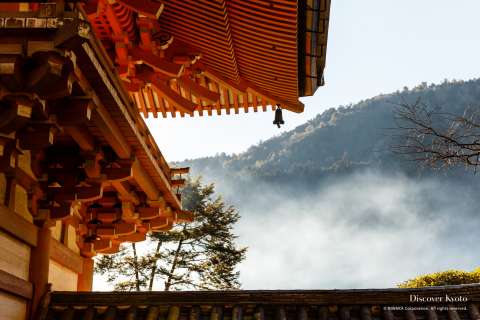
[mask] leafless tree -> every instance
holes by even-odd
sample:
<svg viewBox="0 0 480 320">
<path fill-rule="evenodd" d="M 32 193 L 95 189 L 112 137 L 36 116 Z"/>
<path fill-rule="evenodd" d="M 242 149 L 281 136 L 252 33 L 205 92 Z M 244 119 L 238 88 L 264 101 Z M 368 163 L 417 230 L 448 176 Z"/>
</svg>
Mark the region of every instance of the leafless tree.
<svg viewBox="0 0 480 320">
<path fill-rule="evenodd" d="M 419 97 L 413 104 L 404 102 L 396 104 L 394 112 L 396 127 L 396 143 L 393 147 L 394 153 L 405 155 L 411 160 L 416 161 L 425 166 L 436 168 L 441 168 L 458 165 L 463 165 L 476 170 L 480 162 L 480 107 L 468 107 L 461 116 L 442 111 L 439 107 L 426 106 Z"/>
</svg>

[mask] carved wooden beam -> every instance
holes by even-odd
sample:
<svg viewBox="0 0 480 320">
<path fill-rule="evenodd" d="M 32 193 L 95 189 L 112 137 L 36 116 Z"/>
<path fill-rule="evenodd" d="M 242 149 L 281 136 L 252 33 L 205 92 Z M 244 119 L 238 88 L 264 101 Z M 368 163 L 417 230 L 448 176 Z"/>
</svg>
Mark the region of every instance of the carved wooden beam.
<svg viewBox="0 0 480 320">
<path fill-rule="evenodd" d="M 176 222 L 178 223 L 189 222 L 193 222 L 194 218 L 194 216 L 193 212 L 188 211 L 184 210 L 179 210 L 177 211 L 176 212 Z"/>
<path fill-rule="evenodd" d="M 117 124 L 114 122 L 109 113 L 104 107 L 101 108 L 97 106 L 92 115 L 92 119 L 99 130 L 103 135 L 107 141 L 109 145 L 113 148 L 118 156 L 123 159 L 127 159 L 130 158 L 131 152 L 130 146 L 122 134 L 122 133 Z"/>
<path fill-rule="evenodd" d="M 201 99 L 206 101 L 211 104 L 214 104 L 220 101 L 220 94 L 216 92 L 212 91 L 207 88 L 200 85 L 195 82 L 187 77 L 188 76 L 184 76 L 179 79 L 179 80 L 182 85 L 188 88 Z"/>
<path fill-rule="evenodd" d="M 186 181 L 185 179 L 172 179 L 171 182 L 172 187 L 181 187 L 185 185 Z"/>
<path fill-rule="evenodd" d="M 112 243 L 110 248 L 103 249 L 101 252 L 101 253 L 106 254 L 112 254 L 116 253 L 120 251 L 120 243 L 116 243 L 116 242 L 112 240 Z"/>
<path fill-rule="evenodd" d="M 5 167 L 4 165 L 0 170 L 2 172 L 8 177 L 14 179 L 15 183 L 22 187 L 27 193 L 29 197 L 27 205 L 33 215 L 36 215 L 38 211 L 37 201 L 44 197 L 44 193 L 40 185 L 37 180 L 20 168 L 16 166 L 13 167 L 9 166 Z"/>
<path fill-rule="evenodd" d="M 71 99 L 66 99 L 61 103 L 57 104 L 55 109 L 57 117 L 57 121 L 59 125 L 64 126 L 72 126 L 83 125 L 91 120 L 92 112 L 95 108 L 93 101 L 89 98 L 79 98 L 81 99 L 69 98 Z"/>
<path fill-rule="evenodd" d="M 110 192 L 104 192 L 102 198 L 97 201 L 97 203 L 106 208 L 107 207 L 114 207 L 117 203 L 118 205 L 118 198 L 116 193 L 112 191 L 108 191 Z M 90 207 L 90 211 L 93 211 L 98 210 L 95 207 Z M 115 207 L 115 209 L 120 209 L 117 207 Z"/>
<path fill-rule="evenodd" d="M 49 168 L 78 168 L 82 166 L 84 161 L 83 156 L 79 156 L 79 148 L 73 145 L 63 145 L 57 144 L 45 150 L 45 155 L 43 160 L 47 163 Z"/>
<path fill-rule="evenodd" d="M 156 218 L 161 216 L 162 212 L 160 208 L 144 207 L 145 208 L 139 207 L 137 210 L 139 214 L 139 218 L 142 220 L 147 220 Z"/>
<path fill-rule="evenodd" d="M 57 182 L 59 184 L 63 187 L 72 188 L 82 181 L 84 176 L 82 168 L 48 168 L 46 172 L 48 176 L 49 183 Z"/>
<path fill-rule="evenodd" d="M 54 227 L 57 220 L 63 220 L 73 216 L 71 214 L 70 206 L 66 204 L 62 204 L 59 206 L 55 206 L 55 203 L 52 202 L 48 203 L 45 201 L 39 201 L 39 208 L 37 212 L 34 216 L 34 220 L 35 224 L 40 225 L 45 225 L 49 227 Z"/>
<path fill-rule="evenodd" d="M 133 202 L 129 201 L 122 201 L 122 219 L 123 219 L 128 222 L 129 221 L 136 221 L 138 218 L 138 213 L 135 212 L 135 206 Z"/>
<path fill-rule="evenodd" d="M 49 218 L 54 220 L 63 219 L 67 218 L 71 216 L 71 210 L 70 205 L 67 205 L 63 204 L 57 207 L 55 206 L 50 207 L 49 210 Z"/>
<path fill-rule="evenodd" d="M 173 176 L 179 174 L 188 174 L 190 170 L 190 168 L 188 167 L 179 167 L 177 168 L 170 168 L 171 175 Z"/>
<path fill-rule="evenodd" d="M 100 209 L 95 210 L 97 219 L 103 222 L 104 223 L 111 223 L 121 217 L 121 211 L 120 209 L 112 208 L 100 208 Z"/>
<path fill-rule="evenodd" d="M 185 66 L 167 61 L 160 57 L 150 52 L 138 48 L 134 48 L 129 51 L 132 60 L 137 64 L 143 64 L 147 65 L 152 68 L 156 72 L 158 72 L 170 77 L 178 78 L 182 74 Z"/>
<path fill-rule="evenodd" d="M 188 55 L 187 54 L 173 55 L 172 60 L 174 63 L 178 64 L 182 64 L 188 66 L 192 65 L 196 63 L 200 60 L 201 56 L 201 54 L 197 53 L 196 54 L 192 54 Z"/>
<path fill-rule="evenodd" d="M 70 95 L 74 80 L 73 76 L 71 73 L 72 69 L 71 62 L 67 59 L 54 52 L 47 52 L 42 51 L 34 53 L 31 59 L 33 67 L 31 67 L 26 75 L 26 86 L 27 90 L 34 92 L 44 99 L 50 99 L 61 98 Z"/>
<path fill-rule="evenodd" d="M 122 242 L 127 242 L 125 241 L 132 242 L 140 242 L 145 240 L 146 239 L 146 235 L 142 233 L 137 232 L 129 235 L 119 237 L 118 240 Z"/>
<path fill-rule="evenodd" d="M 162 210 L 165 209 L 167 204 L 165 199 L 162 197 L 159 198 L 155 200 L 147 200 L 147 203 L 150 207 L 161 208 Z"/>
<path fill-rule="evenodd" d="M 158 189 L 153 182 L 151 178 L 145 171 L 145 170 L 140 163 L 136 158 L 132 166 L 132 170 L 133 178 L 140 187 L 142 191 L 146 194 L 149 200 L 158 200 L 160 197 L 160 193 Z"/>
<path fill-rule="evenodd" d="M 65 132 L 66 133 L 72 137 L 72 138 L 79 146 L 83 151 L 88 151 L 90 152 L 95 150 L 96 143 L 94 137 L 89 133 L 88 129 L 84 126 L 65 126 L 63 128 Z"/>
<path fill-rule="evenodd" d="M 133 165 L 133 161 L 129 160 L 119 160 L 114 163 L 108 167 L 103 169 L 102 173 L 106 175 L 107 179 L 113 181 L 124 181 L 133 178 L 133 171 L 132 167 Z"/>
<path fill-rule="evenodd" d="M 0 82 L 8 91 L 12 92 L 16 92 L 21 91 L 24 87 L 24 78 L 23 65 L 25 60 L 22 56 L 18 55 L 14 56 L 8 55 L 0 55 Z"/>
<path fill-rule="evenodd" d="M 37 124 L 32 124 L 20 131 L 18 135 L 18 139 L 20 143 L 20 147 L 25 150 L 33 150 L 42 149 L 47 147 L 53 145 L 54 141 L 55 133 L 57 132 L 57 128 L 53 124 L 49 123 L 35 123 Z"/>
<path fill-rule="evenodd" d="M 9 134 L 20 129 L 24 127 L 30 119 L 32 115 L 32 108 L 33 102 L 25 97 L 19 96 L 17 97 L 12 96 L 3 99 L 0 103 L 0 132 L 2 133 Z"/>
<path fill-rule="evenodd" d="M 162 216 L 168 217 L 169 218 L 173 221 L 176 220 L 176 215 L 174 211 L 173 211 L 171 207 L 167 207 L 162 210 Z"/>
<path fill-rule="evenodd" d="M 101 240 L 96 240 L 93 242 L 94 250 L 97 252 L 102 252 L 106 250 L 108 250 L 112 248 L 112 241 L 109 239 L 99 239 Z"/>
<path fill-rule="evenodd" d="M 114 225 L 115 229 L 115 234 L 118 236 L 125 236 L 133 234 L 136 232 L 136 224 L 134 223 L 118 223 Z"/>
<path fill-rule="evenodd" d="M 166 225 L 162 227 L 159 227 L 155 229 L 152 229 L 152 231 L 157 232 L 165 232 L 171 230 L 173 226 L 173 221 L 172 219 L 168 219 L 168 221 Z"/>
<path fill-rule="evenodd" d="M 143 0 L 117 0 L 131 10 L 152 19 L 157 20 L 160 16 L 162 12 L 164 7 L 163 3 L 159 1 Z"/>
<path fill-rule="evenodd" d="M 168 86 L 165 80 L 158 77 L 153 73 L 143 73 L 138 75 L 148 82 L 150 82 L 155 89 L 169 101 L 173 106 L 179 110 L 188 114 L 192 115 L 195 109 L 196 105 L 192 102 L 184 98 L 179 94 Z"/>
<path fill-rule="evenodd" d="M 125 181 L 117 181 L 113 180 L 115 181 L 111 181 L 111 185 L 115 188 L 119 195 L 119 199 L 122 200 L 122 204 L 127 203 L 132 203 L 137 206 L 140 202 L 138 196 L 129 183 Z"/>
<path fill-rule="evenodd" d="M 109 112 L 103 104 L 101 100 L 97 95 L 79 68 L 75 68 L 74 71 L 76 76 L 79 80 L 79 85 L 83 91 L 88 92 L 95 104 L 95 108 L 91 115 L 91 119 L 109 144 L 120 158 L 125 159 L 129 159 L 131 154 L 131 150 L 128 143 L 122 133 L 116 122 L 112 118 Z"/>
<path fill-rule="evenodd" d="M 103 192 L 103 188 L 99 183 L 98 185 L 86 186 L 82 187 L 66 188 L 48 188 L 48 193 L 53 195 L 53 200 L 60 203 L 65 202 L 71 202 L 76 200 L 84 202 L 87 201 L 94 201 L 102 198 Z"/>
<path fill-rule="evenodd" d="M 196 74 L 205 76 L 206 77 L 220 85 L 229 89 L 234 93 L 236 93 L 240 95 L 245 93 L 247 88 L 243 82 L 235 82 L 231 80 L 224 77 L 216 72 L 209 69 L 203 64 L 200 62 L 195 64 L 194 69 Z"/>
<path fill-rule="evenodd" d="M 100 163 L 105 157 L 103 153 L 104 152 L 95 152 L 95 153 L 84 155 L 85 161 L 83 166 L 86 174 L 89 178 L 99 178 L 102 172 L 101 164 Z"/>
<path fill-rule="evenodd" d="M 108 227 L 100 227 L 96 228 L 96 234 L 102 238 L 107 239 L 112 239 L 116 237 L 117 236 L 115 227 L 111 226 L 106 226 Z"/>
<path fill-rule="evenodd" d="M 150 223 L 150 228 L 154 231 L 158 229 L 164 228 L 168 226 L 168 218 L 164 217 L 158 217 L 148 221 L 149 225 Z"/>
</svg>

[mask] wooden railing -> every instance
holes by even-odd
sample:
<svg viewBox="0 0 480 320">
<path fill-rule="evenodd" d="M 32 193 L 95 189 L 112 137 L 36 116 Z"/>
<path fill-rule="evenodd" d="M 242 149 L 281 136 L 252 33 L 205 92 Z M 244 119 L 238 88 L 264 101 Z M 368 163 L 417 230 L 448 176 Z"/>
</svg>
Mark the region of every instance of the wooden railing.
<svg viewBox="0 0 480 320">
<path fill-rule="evenodd" d="M 364 320 L 381 319 L 394 320 L 398 319 L 417 320 L 421 319 L 438 320 L 458 320 L 465 319 L 476 320 L 480 319 L 480 284 L 470 285 L 408 289 L 330 290 L 258 291 L 151 292 L 82 292 L 78 293 L 58 292 L 52 293 L 48 314 L 53 318 L 76 318 L 88 317 L 88 319 L 139 319 L 196 320 L 202 319 L 219 320 L 318 320 L 346 320 L 355 319 Z M 429 299 L 436 302 L 415 301 L 415 297 Z M 459 300 L 454 302 L 447 299 Z"/>
</svg>

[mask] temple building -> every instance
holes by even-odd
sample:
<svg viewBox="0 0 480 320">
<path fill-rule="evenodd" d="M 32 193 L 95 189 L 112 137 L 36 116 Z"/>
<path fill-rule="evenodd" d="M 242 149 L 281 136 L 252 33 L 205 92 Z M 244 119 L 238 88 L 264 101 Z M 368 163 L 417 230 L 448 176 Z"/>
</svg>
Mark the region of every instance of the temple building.
<svg viewBox="0 0 480 320">
<path fill-rule="evenodd" d="M 414 312 L 386 312 L 380 307 L 394 302 L 394 298 L 406 299 L 407 291 L 387 291 L 387 298 L 380 298 L 376 292 L 334 291 L 319 292 L 155 293 L 144 294 L 92 293 L 93 256 L 118 252 L 121 243 L 144 241 L 148 232 L 168 232 L 176 223 L 192 221 L 195 217 L 181 206 L 181 189 L 189 169 L 170 167 L 145 124 L 144 117 L 226 114 L 272 109 L 302 112 L 304 107 L 298 97 L 312 95 L 323 84 L 330 8 L 330 0 L 106 0 L 71 1 L 0 2 L 0 319 L 201 319 L 282 319 L 355 319 L 369 320 L 380 317 L 390 320 L 405 316 L 409 320 L 417 319 Z M 462 286 L 433 292 L 462 294 L 469 297 L 468 311 L 438 313 L 438 318 L 479 320 L 478 303 L 480 299 L 478 286 Z M 428 319 L 437 320 L 437 313 L 427 313 Z"/>
</svg>

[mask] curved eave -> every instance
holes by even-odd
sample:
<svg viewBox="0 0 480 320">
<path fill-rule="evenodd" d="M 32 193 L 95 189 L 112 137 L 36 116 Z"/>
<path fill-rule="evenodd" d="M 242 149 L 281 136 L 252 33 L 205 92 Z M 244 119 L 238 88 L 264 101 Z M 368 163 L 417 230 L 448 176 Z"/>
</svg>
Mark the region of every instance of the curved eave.
<svg viewBox="0 0 480 320">
<path fill-rule="evenodd" d="M 163 0 L 162 12 L 158 19 L 141 18 L 143 22 L 131 23 L 108 14 L 111 3 L 101 0 L 104 6 L 91 9 L 89 17 L 99 37 L 109 43 L 116 41 L 116 58 L 122 65 L 120 72 L 134 102 L 146 118 L 150 113 L 156 118 L 160 112 L 164 117 L 169 113 L 173 116 L 193 115 L 196 110 L 201 117 L 204 111 L 210 115 L 214 111 L 218 114 L 236 112 L 241 108 L 247 113 L 250 108 L 254 111 L 278 104 L 284 109 L 296 112 L 303 112 L 303 105 L 298 99 L 302 96 L 313 95 L 316 89 L 323 84 L 323 74 L 326 53 L 330 0 L 219 0 L 215 1 L 199 0 Z M 171 65 L 178 51 L 191 56 L 198 55 L 202 67 L 197 67 L 196 61 L 184 65 L 185 72 L 181 71 L 177 74 L 165 73 L 163 69 L 155 70 L 163 80 L 152 87 L 152 82 L 138 74 L 129 66 L 145 64 L 152 67 L 156 56 L 163 66 Z M 135 27 L 135 34 L 143 34 L 142 39 L 155 38 L 155 34 L 161 32 L 171 36 L 173 46 L 151 51 L 153 42 L 136 39 L 121 43 L 117 34 Z M 139 48 L 153 58 L 148 64 L 131 53 L 137 52 Z M 113 39 L 112 32 L 106 32 L 112 28 L 117 37 Z M 214 95 L 219 97 L 214 100 L 210 99 Z M 120 28 L 118 24 L 129 26 Z M 117 11 L 122 5 L 117 5 Z M 186 76 L 188 81 L 182 81 Z"/>
</svg>

